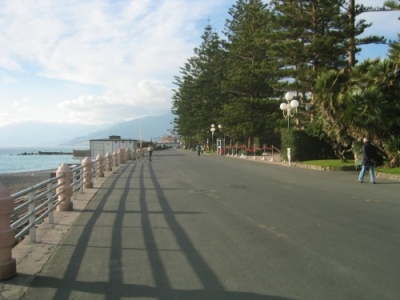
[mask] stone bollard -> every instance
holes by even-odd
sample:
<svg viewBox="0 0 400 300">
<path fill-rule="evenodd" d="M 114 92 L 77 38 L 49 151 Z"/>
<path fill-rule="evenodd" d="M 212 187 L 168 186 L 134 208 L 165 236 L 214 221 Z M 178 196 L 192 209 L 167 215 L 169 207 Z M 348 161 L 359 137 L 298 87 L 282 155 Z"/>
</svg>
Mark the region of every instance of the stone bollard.
<svg viewBox="0 0 400 300">
<path fill-rule="evenodd" d="M 93 188 L 92 177 L 93 179 L 93 174 L 92 167 L 93 169 L 93 164 L 91 160 L 91 157 L 87 156 L 82 162 L 83 168 L 83 175 L 84 185 L 83 183 L 84 188 Z"/>
<path fill-rule="evenodd" d="M 107 170 L 108 171 L 112 171 L 112 156 L 108 151 L 106 154 Z"/>
<path fill-rule="evenodd" d="M 65 191 L 58 196 L 58 200 L 61 201 L 64 197 L 64 199 L 57 207 L 57 211 L 69 211 L 73 209 L 73 204 L 71 200 L 72 194 L 72 188 L 71 184 L 73 176 L 72 172 L 68 165 L 69 164 L 64 163 L 57 169 L 56 173 L 56 177 L 62 174 L 66 175 L 62 178 L 58 180 L 58 184 L 62 184 L 60 186 L 56 188 L 56 192 L 57 194 L 63 191 Z"/>
<path fill-rule="evenodd" d="M 120 147 L 117 151 L 117 153 L 119 161 L 120 164 L 124 164 L 124 158 L 123 160 L 124 156 L 123 153 L 123 149 L 121 148 Z"/>
<path fill-rule="evenodd" d="M 127 152 L 126 150 L 127 154 L 127 160 L 132 160 L 132 152 L 130 148 L 127 148 Z"/>
<path fill-rule="evenodd" d="M 15 231 L 10 225 L 10 216 L 14 210 L 14 202 L 9 193 L 7 188 L 0 184 L 0 280 L 8 279 L 16 275 L 16 260 L 12 256 L 12 248 L 15 243 Z"/>
<path fill-rule="evenodd" d="M 98 165 L 98 176 L 100 177 L 104 177 L 104 159 L 102 155 L 100 154 L 98 154 L 96 158 L 96 162 Z"/>
<path fill-rule="evenodd" d="M 113 159 L 114 165 L 114 166 L 118 166 L 119 165 L 118 162 L 118 155 L 117 151 L 114 151 L 113 153 L 114 161 Z"/>
<path fill-rule="evenodd" d="M 133 152 L 132 157 L 133 160 L 137 160 L 138 159 L 137 156 L 137 149 L 133 149 L 132 152 Z"/>
</svg>

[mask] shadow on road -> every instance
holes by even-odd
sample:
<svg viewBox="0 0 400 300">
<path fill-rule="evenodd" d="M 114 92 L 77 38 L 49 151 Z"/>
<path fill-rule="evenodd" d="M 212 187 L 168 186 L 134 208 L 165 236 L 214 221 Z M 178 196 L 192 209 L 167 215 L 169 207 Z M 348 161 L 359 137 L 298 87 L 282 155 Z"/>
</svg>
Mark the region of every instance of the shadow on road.
<svg viewBox="0 0 400 300">
<path fill-rule="evenodd" d="M 92 209 L 84 209 L 88 219 L 82 221 L 83 227 L 80 236 L 74 238 L 73 242 L 63 244 L 64 249 L 75 247 L 71 254 L 65 271 L 60 271 L 59 278 L 39 274 L 35 278 L 32 290 L 26 294 L 24 299 L 30 299 L 30 292 L 35 293 L 36 299 L 40 299 L 42 287 L 54 297 L 50 299 L 65 300 L 70 299 L 78 293 L 86 296 L 86 299 L 97 299 L 96 297 L 107 300 L 140 298 L 185 300 L 189 299 L 208 300 L 212 299 L 225 300 L 291 300 L 287 298 L 270 295 L 263 295 L 251 292 L 229 291 L 225 289 L 221 280 L 213 271 L 196 248 L 185 230 L 176 219 L 177 212 L 173 211 L 166 198 L 151 164 L 147 164 L 150 172 L 145 175 L 144 164 L 125 165 L 116 175 L 111 182 L 103 191 L 104 193 Z M 157 248 L 154 230 L 150 221 L 150 213 L 146 197 L 145 177 L 149 175 L 156 193 L 156 197 L 168 226 L 176 240 L 179 247 L 197 278 L 205 289 L 191 289 L 185 290 L 173 288 L 160 254 L 160 249 Z M 139 175 L 139 200 L 140 210 L 135 212 L 141 214 L 141 228 L 143 232 L 145 248 L 155 286 L 136 284 L 128 284 L 124 282 L 124 272 L 122 246 L 124 227 L 123 221 L 128 201 L 133 196 L 129 194 L 138 189 L 131 186 L 133 174 L 140 165 Z M 79 273 L 81 269 L 89 243 L 91 234 L 95 231 L 95 226 L 103 213 L 115 213 L 114 224 L 110 224 L 112 228 L 111 246 L 105 248 L 110 247 L 108 281 L 86 281 L 80 280 Z M 122 191 L 117 209 L 110 211 L 105 210 L 105 206 L 112 192 L 118 190 Z M 190 214 L 194 212 L 178 212 Z M 142 270 L 134 270 L 140 273 Z"/>
</svg>

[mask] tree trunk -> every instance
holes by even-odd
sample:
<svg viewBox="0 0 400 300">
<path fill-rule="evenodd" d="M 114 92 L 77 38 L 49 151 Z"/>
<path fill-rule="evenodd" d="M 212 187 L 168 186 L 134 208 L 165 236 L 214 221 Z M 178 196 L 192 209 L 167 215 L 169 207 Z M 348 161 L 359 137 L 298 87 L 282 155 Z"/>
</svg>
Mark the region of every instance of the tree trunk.
<svg viewBox="0 0 400 300">
<path fill-rule="evenodd" d="M 349 42 L 348 59 L 349 68 L 353 67 L 354 66 L 356 62 L 355 61 L 355 0 L 350 0 L 349 3 L 348 14 L 348 18 L 350 31 L 350 35 L 348 41 Z"/>
</svg>

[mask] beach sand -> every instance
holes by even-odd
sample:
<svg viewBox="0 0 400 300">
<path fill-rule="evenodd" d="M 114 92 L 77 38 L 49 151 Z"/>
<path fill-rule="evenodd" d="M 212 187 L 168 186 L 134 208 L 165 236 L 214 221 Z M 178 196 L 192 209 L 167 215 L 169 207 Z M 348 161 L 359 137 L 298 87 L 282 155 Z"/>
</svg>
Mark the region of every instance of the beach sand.
<svg viewBox="0 0 400 300">
<path fill-rule="evenodd" d="M 50 173 L 56 172 L 56 169 L 52 170 L 45 170 L 26 172 L 0 174 L 0 184 L 6 187 L 9 191 L 10 195 L 30 187 L 34 185 L 44 181 L 50 178 Z"/>
</svg>

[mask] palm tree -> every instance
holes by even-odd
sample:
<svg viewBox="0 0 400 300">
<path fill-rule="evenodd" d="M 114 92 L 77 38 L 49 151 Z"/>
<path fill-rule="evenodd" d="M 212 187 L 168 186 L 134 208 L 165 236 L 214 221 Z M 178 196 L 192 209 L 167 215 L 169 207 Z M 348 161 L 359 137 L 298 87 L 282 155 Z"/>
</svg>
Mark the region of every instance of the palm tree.
<svg viewBox="0 0 400 300">
<path fill-rule="evenodd" d="M 400 146 L 400 75 L 398 64 L 391 60 L 382 61 L 378 60 L 367 60 L 352 69 L 351 73 L 344 70 L 338 72 L 330 71 L 323 73 L 317 78 L 315 103 L 318 113 L 313 121 L 314 125 L 321 129 L 324 135 L 331 143 L 339 157 L 343 158 L 345 151 L 349 151 L 352 140 L 359 140 L 366 136 L 370 137 L 374 143 L 388 159 L 392 167 L 400 165 L 400 154 L 398 150 Z"/>
</svg>

